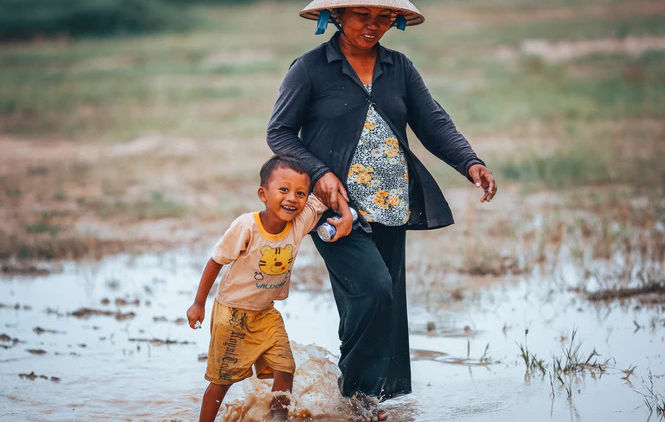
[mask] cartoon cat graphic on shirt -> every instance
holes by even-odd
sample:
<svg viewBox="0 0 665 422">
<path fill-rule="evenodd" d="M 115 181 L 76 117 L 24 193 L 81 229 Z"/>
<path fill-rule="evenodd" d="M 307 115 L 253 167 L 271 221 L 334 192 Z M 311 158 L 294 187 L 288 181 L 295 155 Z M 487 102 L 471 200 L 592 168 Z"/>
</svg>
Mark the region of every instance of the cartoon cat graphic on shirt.
<svg viewBox="0 0 665 422">
<path fill-rule="evenodd" d="M 293 247 L 290 243 L 282 247 L 273 248 L 269 246 L 263 246 L 261 249 L 261 258 L 259 262 L 259 268 L 262 272 L 256 272 L 254 278 L 257 280 L 263 280 L 265 275 L 278 275 L 285 274 L 287 275 L 281 283 L 277 284 L 261 284 L 257 283 L 257 287 L 262 288 L 278 288 L 283 286 L 288 278 L 293 261 Z"/>
</svg>

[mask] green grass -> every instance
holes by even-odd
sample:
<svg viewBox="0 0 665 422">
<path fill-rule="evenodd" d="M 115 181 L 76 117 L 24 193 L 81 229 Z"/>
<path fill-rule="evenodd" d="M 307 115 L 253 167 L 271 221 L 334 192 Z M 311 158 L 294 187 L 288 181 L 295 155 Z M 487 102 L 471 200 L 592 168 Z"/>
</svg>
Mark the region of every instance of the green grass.
<svg viewBox="0 0 665 422">
<path fill-rule="evenodd" d="M 24 223 L 24 228 L 27 233 L 35 234 L 40 233 L 48 233 L 54 235 L 61 231 L 62 227 L 55 225 L 50 224 L 45 221 L 39 221 L 34 223 Z"/>
<path fill-rule="evenodd" d="M 620 145 L 636 142 L 635 136 L 624 130 L 617 139 L 617 126 L 629 126 L 639 119 L 665 119 L 665 52 L 652 50 L 636 57 L 619 54 L 594 54 L 564 63 L 549 63 L 540 58 L 518 54 L 522 40 L 570 41 L 634 35 L 664 36 L 663 15 L 631 7 L 629 1 L 598 1 L 583 5 L 565 0 L 548 1 L 507 0 L 490 6 L 480 1 L 422 2 L 421 9 L 428 15 L 426 25 L 387 33 L 383 44 L 406 52 L 418 67 L 435 97 L 442 103 L 468 138 L 500 136 L 513 138 L 525 144 L 516 156 L 478 149 L 502 180 L 558 187 L 592 183 L 619 182 L 640 183 L 640 166 L 649 166 L 647 183 L 665 191 L 665 163 L 652 157 L 626 157 Z M 195 7 L 192 12 L 203 17 L 196 28 L 183 33 L 160 33 L 112 38 L 9 44 L 0 49 L 0 133 L 14 137 L 37 138 L 97 139 L 112 142 L 129 140 L 151 131 L 170 137 L 264 139 L 267 122 L 283 76 L 294 57 L 328 39 L 331 32 L 320 38 L 312 35 L 314 23 L 296 17 L 300 4 L 288 2 L 230 6 L 209 4 Z M 518 53 L 513 60 L 499 59 L 495 53 L 497 46 L 514 48 Z M 438 178 L 456 185 L 465 182 L 447 170 L 434 170 Z M 654 130 L 643 135 L 652 140 L 662 137 L 662 131 Z M 464 20 L 454 18 L 459 9 L 470 15 Z M 540 11 L 555 11 L 552 16 L 536 14 Z M 529 145 L 528 139 L 538 139 L 538 146 Z M 556 13 L 567 13 L 568 18 L 559 18 Z"/>
<path fill-rule="evenodd" d="M 515 181 L 525 184 L 541 183 L 553 188 L 566 187 L 577 184 L 585 184 L 609 182 L 617 181 L 617 177 L 607 158 L 594 156 L 594 151 L 567 150 L 569 151 L 558 151 L 551 155 L 537 156 L 530 156 L 514 161 L 507 160 L 499 163 L 496 168 L 499 177 L 505 180 Z"/>
<path fill-rule="evenodd" d="M 125 201 L 118 201 L 111 203 L 100 204 L 97 209 L 97 213 L 101 218 L 105 218 L 111 215 L 124 215 L 136 220 L 171 218 L 175 218 L 183 216 L 189 209 L 187 205 L 178 201 L 165 197 L 163 193 L 159 191 L 152 191 L 147 199 L 133 202 Z"/>
<path fill-rule="evenodd" d="M 189 28 L 195 23 L 189 11 L 170 3 L 159 0 L 97 0 L 93 1 L 81 0 L 0 0 L 0 40 L 13 40 L 49 36 L 99 36 L 147 32 L 159 30 L 180 30 Z"/>
</svg>

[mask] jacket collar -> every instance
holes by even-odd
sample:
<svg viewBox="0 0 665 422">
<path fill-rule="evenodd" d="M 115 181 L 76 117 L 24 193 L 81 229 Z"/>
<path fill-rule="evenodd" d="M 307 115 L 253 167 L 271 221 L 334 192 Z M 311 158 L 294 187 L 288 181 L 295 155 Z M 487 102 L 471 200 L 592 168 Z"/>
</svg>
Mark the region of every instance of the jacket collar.
<svg viewBox="0 0 665 422">
<path fill-rule="evenodd" d="M 328 63 L 335 61 L 345 60 L 345 58 L 339 47 L 339 38 L 342 33 L 338 30 L 325 45 L 326 55 Z M 385 48 L 379 43 L 378 45 L 379 49 L 378 58 L 378 62 L 382 63 L 393 64 L 393 60 L 387 49 Z"/>
</svg>

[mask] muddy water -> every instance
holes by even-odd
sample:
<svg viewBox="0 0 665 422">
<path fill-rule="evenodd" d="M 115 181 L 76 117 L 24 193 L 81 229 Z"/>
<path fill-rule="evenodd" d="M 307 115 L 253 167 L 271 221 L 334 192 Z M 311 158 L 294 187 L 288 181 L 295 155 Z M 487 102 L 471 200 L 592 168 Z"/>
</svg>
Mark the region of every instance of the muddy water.
<svg viewBox="0 0 665 422">
<path fill-rule="evenodd" d="M 576 269 L 563 267 L 551 274 L 537 273 L 512 277 L 456 302 L 426 305 L 416 285 L 410 292 L 410 312 L 413 394 L 384 403 L 391 421 L 512 421 L 517 420 L 624 421 L 649 420 L 649 412 L 638 391 L 647 392 L 644 382 L 650 370 L 657 392 L 665 393 L 665 316 L 662 305 L 642 306 L 637 301 L 592 305 L 569 289 L 580 275 Z M 114 256 L 93 264 L 65 264 L 60 272 L 38 277 L 6 277 L 0 280 L 0 420 L 60 421 L 65 420 L 196 420 L 205 382 L 202 377 L 206 363 L 198 356 L 207 352 L 208 320 L 201 330 L 190 330 L 182 318 L 193 297 L 204 261 L 205 251 L 176 251 L 158 255 Z M 331 292 L 303 292 L 295 287 L 288 300 L 278 304 L 295 348 L 299 370 L 295 380 L 294 413 L 336 420 L 349 412 L 336 390 L 337 317 Z M 605 373 L 586 373 L 566 380 L 572 391 L 570 399 L 561 383 L 536 373 L 526 376 L 519 344 L 551 366 L 552 357 L 563 356 L 562 348 L 569 344 L 573 328 L 581 355 L 587 356 L 594 349 L 600 354 L 599 361 L 611 360 Z M 230 389 L 226 402 L 234 405 L 227 412 L 255 411 L 251 418 L 260 418 L 268 385 L 251 379 Z M 305 249 L 296 266 L 309 264 Z M 622 370 L 637 367 L 626 382 Z"/>
</svg>

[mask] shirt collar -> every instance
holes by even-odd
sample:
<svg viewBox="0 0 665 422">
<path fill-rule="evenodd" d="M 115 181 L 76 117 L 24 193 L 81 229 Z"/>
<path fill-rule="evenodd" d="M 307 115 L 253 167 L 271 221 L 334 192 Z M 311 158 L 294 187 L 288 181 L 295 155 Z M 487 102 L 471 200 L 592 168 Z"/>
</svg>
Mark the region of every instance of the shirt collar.
<svg viewBox="0 0 665 422">
<path fill-rule="evenodd" d="M 339 38 L 342 32 L 337 31 L 325 45 L 327 59 L 328 63 L 335 61 L 339 61 L 344 59 L 344 56 L 339 47 Z M 385 48 L 379 43 L 378 46 L 379 46 L 378 61 L 381 63 L 393 64 L 393 60 L 387 49 Z"/>
</svg>

